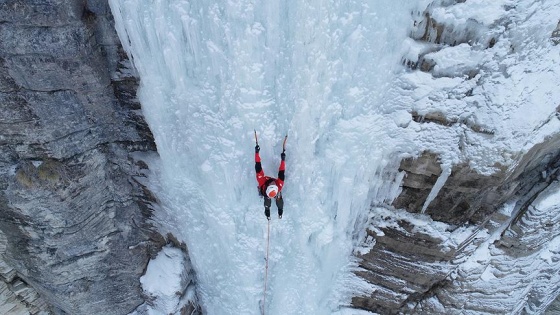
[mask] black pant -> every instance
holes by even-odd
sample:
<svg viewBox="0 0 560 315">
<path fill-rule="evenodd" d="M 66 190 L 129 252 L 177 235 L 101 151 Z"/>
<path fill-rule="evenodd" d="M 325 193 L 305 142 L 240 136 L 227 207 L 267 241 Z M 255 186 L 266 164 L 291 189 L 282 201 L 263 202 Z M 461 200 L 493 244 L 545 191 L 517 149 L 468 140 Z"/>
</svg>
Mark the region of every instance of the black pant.
<svg viewBox="0 0 560 315">
<path fill-rule="evenodd" d="M 283 206 L 284 204 L 283 199 L 281 194 L 279 194 L 275 199 L 276 204 L 278 209 L 278 214 L 280 217 L 283 213 Z M 265 215 L 267 218 L 270 217 L 270 213 L 271 201 L 270 197 L 264 196 L 264 203 L 265 211 Z"/>
</svg>

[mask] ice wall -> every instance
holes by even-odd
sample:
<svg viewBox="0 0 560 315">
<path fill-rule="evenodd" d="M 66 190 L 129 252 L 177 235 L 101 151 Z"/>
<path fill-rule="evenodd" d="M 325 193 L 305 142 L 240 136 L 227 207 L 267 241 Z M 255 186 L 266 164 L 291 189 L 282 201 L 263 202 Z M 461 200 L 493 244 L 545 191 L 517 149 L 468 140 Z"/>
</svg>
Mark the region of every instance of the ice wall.
<svg viewBox="0 0 560 315">
<path fill-rule="evenodd" d="M 411 22 L 410 13 L 418 4 L 407 1 L 269 1 L 258 3 L 251 1 L 171 1 L 110 0 L 119 35 L 141 78 L 139 95 L 146 118 L 155 137 L 162 163 L 162 189 L 158 195 L 168 212 L 159 214 L 159 220 L 186 241 L 197 274 L 202 305 L 208 314 L 255 314 L 259 312 L 258 302 L 263 296 L 264 259 L 266 226 L 261 199 L 257 196 L 253 160 L 253 129 L 259 131 L 264 170 L 269 175 L 276 175 L 283 136 L 288 133 L 286 184 L 284 189 L 285 215 L 281 221 L 273 217 L 271 230 L 269 282 L 266 310 L 271 314 L 329 314 L 346 298 L 344 286 L 352 283 L 350 253 L 366 219 L 364 214 L 371 204 L 392 198 L 398 189 L 398 173 L 385 171 L 388 164 L 395 170 L 395 155 L 410 148 L 411 142 L 399 136 L 399 127 L 411 120 L 398 109 L 385 107 L 386 92 L 399 68 L 401 50 Z"/>
</svg>

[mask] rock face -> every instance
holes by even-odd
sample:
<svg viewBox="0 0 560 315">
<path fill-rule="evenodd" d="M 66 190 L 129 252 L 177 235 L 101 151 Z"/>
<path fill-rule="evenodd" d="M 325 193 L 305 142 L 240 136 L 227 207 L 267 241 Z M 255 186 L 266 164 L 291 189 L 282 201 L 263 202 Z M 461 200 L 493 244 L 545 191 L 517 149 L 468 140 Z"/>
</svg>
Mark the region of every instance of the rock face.
<svg viewBox="0 0 560 315">
<path fill-rule="evenodd" d="M 134 112 L 140 108 L 135 96 L 137 84 L 119 42 L 106 1 L 59 0 L 39 1 L 8 0 L 0 4 L 0 141 L 0 280 L 1 308 L 12 313 L 125 314 L 144 302 L 139 280 L 151 256 L 161 247 L 164 240 L 150 225 L 151 205 L 155 200 L 149 191 L 134 178 L 143 176 L 143 163 L 132 158 L 130 153 L 136 151 L 156 151 L 153 140 L 143 118 Z"/>
<path fill-rule="evenodd" d="M 466 309 L 487 314 L 504 314 L 524 305 L 512 305 L 505 301 L 495 302 L 496 297 L 506 296 L 517 290 L 528 290 L 527 295 L 532 297 L 527 307 L 537 313 L 543 311 L 542 307 L 551 299 L 550 292 L 557 284 L 558 279 L 549 279 L 549 274 L 558 272 L 560 265 L 547 266 L 541 270 L 530 270 L 536 266 L 534 258 L 520 259 L 527 256 L 537 256 L 557 236 L 557 229 L 552 222 L 556 222 L 560 213 L 558 208 L 537 209 L 533 202 L 548 189 L 557 190 L 560 166 L 560 135 L 535 147 L 523 157 L 515 170 L 507 176 L 475 176 L 476 172 L 465 172 L 465 166 L 457 166 L 426 212 L 435 220 L 451 223 L 446 229 L 468 226 L 473 227 L 462 243 L 449 243 L 449 238 L 437 238 L 423 231 L 406 220 L 398 220 L 380 229 L 381 233 L 368 229 L 368 234 L 377 242 L 370 252 L 360 256 L 362 270 L 356 273 L 378 288 L 370 297 L 354 297 L 353 306 L 385 314 L 396 313 L 435 314 L 454 314 Z M 401 166 L 409 178 L 403 182 L 403 191 L 394 204 L 411 212 L 419 212 L 421 207 L 435 181 L 433 177 L 440 172 L 436 155 L 427 153 L 415 160 L 404 159 Z M 500 279 L 501 283 L 491 283 L 481 288 L 479 283 L 484 270 L 466 270 L 459 264 L 472 255 L 485 239 L 480 231 L 491 234 L 498 232 L 501 236 L 490 246 L 492 259 L 485 264 L 502 272 L 493 276 Z M 512 217 L 499 212 L 495 206 L 512 199 L 517 199 Z M 552 282 L 532 289 L 534 279 L 548 279 Z M 472 182 L 477 185 L 464 187 L 464 183 Z M 524 277 L 524 273 L 530 271 L 532 276 Z M 503 226 L 508 226 L 500 233 Z"/>
<path fill-rule="evenodd" d="M 452 164 L 445 164 L 446 157 L 435 151 L 422 150 L 413 158 L 402 158 L 399 171 L 405 174 L 401 185 L 402 191 L 395 200 L 372 210 L 372 223 L 368 231 L 368 243 L 373 245 L 368 253 L 356 254 L 359 260 L 358 275 L 372 287 L 369 291 L 352 298 L 352 307 L 384 314 L 526 314 L 554 313 L 558 308 L 557 296 L 560 279 L 556 276 L 560 270 L 558 250 L 558 219 L 560 215 L 560 206 L 546 199 L 560 190 L 560 132 L 556 130 L 531 146 L 512 154 L 511 163 L 504 165 L 500 159 L 492 166 L 494 172 L 481 172 L 473 168 L 467 156 L 469 134 L 493 142 L 497 131 L 490 127 L 432 107 L 420 113 L 414 110 L 410 111 L 414 125 L 428 124 L 449 128 L 449 132 L 458 127 L 465 134 L 456 145 L 463 156 Z M 469 5 L 461 1 L 444 1 L 435 1 L 422 12 L 413 13 L 415 27 L 409 36 L 422 48 L 416 58 L 402 60 L 411 70 L 430 74 L 432 78 L 462 78 L 463 86 L 484 84 L 483 71 L 490 73 L 496 69 L 488 69 L 483 66 L 446 69 L 433 58 L 433 52 L 459 45 L 470 45 L 477 53 L 491 48 L 502 40 L 508 41 L 512 35 L 504 36 L 503 30 L 508 29 L 510 21 L 502 19 L 491 25 L 482 23 L 474 19 L 464 19 L 462 24 L 449 25 L 434 18 L 433 12 L 455 12 L 452 6 Z M 559 119 L 558 108 L 551 108 L 549 119 L 535 128 L 535 133 L 552 120 Z M 467 104 L 474 92 L 472 88 L 461 95 L 448 94 Z M 558 26 L 549 38 L 554 45 L 558 44 Z M 505 11 L 515 10 L 514 6 L 501 8 Z M 512 43 L 510 53 L 518 48 Z"/>
</svg>

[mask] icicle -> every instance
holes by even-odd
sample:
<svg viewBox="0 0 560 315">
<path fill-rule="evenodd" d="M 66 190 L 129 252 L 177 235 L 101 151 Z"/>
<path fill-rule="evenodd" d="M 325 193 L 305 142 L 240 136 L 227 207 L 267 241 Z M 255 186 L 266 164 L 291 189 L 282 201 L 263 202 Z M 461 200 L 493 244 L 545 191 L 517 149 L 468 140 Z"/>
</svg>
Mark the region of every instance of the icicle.
<svg viewBox="0 0 560 315">
<path fill-rule="evenodd" d="M 447 164 L 443 164 L 445 165 L 442 165 L 442 172 L 434 185 L 427 198 L 422 208 L 421 213 L 425 213 L 426 210 L 429 205 L 437 196 L 439 192 L 446 182 L 449 177 L 451 173 L 451 165 Z"/>
</svg>

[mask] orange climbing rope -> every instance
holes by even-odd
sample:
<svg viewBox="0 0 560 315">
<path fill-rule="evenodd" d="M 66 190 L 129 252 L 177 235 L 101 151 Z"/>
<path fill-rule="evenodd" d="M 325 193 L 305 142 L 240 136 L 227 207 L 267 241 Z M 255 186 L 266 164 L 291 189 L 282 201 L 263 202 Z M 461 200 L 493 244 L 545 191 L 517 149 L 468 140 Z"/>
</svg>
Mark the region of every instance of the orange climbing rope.
<svg viewBox="0 0 560 315">
<path fill-rule="evenodd" d="M 267 281 L 268 270 L 269 252 L 270 231 L 270 220 L 268 220 L 267 237 L 266 253 L 265 268 L 264 286 L 263 297 L 262 314 L 264 315 L 265 313 L 266 301 Z"/>
</svg>

